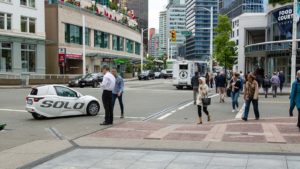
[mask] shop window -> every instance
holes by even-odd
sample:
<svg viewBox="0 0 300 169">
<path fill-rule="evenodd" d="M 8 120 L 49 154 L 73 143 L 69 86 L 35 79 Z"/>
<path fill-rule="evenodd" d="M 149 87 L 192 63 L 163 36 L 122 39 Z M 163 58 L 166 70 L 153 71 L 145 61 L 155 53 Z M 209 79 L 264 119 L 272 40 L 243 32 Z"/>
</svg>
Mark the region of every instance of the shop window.
<svg viewBox="0 0 300 169">
<path fill-rule="evenodd" d="M 109 38 L 110 34 L 106 33 L 107 32 L 95 31 L 94 36 L 94 47 L 105 48 L 109 48 Z"/>
<path fill-rule="evenodd" d="M 11 72 L 12 70 L 12 44 L 7 42 L 0 42 L 0 72 Z"/>
<path fill-rule="evenodd" d="M 113 50 L 120 51 L 124 51 L 124 38 L 123 38 L 119 36 L 113 35 Z"/>
<path fill-rule="evenodd" d="M 134 42 L 132 40 L 126 39 L 126 52 L 131 53 L 133 53 L 133 48 Z"/>
<path fill-rule="evenodd" d="M 30 44 L 22 44 L 21 47 L 21 55 L 22 67 L 22 71 L 25 72 L 35 72 L 36 68 L 36 45 Z"/>
</svg>

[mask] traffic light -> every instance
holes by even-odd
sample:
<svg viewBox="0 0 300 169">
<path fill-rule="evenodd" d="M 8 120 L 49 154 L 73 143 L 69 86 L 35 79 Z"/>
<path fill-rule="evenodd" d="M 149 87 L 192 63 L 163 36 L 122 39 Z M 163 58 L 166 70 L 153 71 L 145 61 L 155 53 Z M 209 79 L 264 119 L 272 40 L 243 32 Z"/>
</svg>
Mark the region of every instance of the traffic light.
<svg viewBox="0 0 300 169">
<path fill-rule="evenodd" d="M 176 30 L 171 30 L 170 32 L 171 36 L 171 40 L 172 42 L 176 42 Z"/>
</svg>

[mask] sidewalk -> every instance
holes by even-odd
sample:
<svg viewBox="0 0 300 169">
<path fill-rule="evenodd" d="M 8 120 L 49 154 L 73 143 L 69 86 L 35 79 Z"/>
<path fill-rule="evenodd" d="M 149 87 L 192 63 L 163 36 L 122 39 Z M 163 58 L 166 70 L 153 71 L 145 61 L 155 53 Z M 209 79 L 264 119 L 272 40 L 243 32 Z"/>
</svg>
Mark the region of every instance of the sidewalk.
<svg viewBox="0 0 300 169">
<path fill-rule="evenodd" d="M 129 150 L 107 149 L 77 149 L 34 168 L 35 169 L 75 169 L 142 169 L 299 169 L 300 165 L 300 156 L 283 156 L 265 155 L 243 154 L 208 153 L 178 152 L 157 151 Z"/>
<path fill-rule="evenodd" d="M 100 131 L 78 139 L 74 141 L 80 146 L 108 148 L 129 148 L 175 150 L 204 151 L 218 151 L 241 152 L 279 153 L 300 153 L 300 134 L 299 130 L 296 126 L 296 118 L 273 118 L 275 119 L 250 120 L 247 122 L 240 120 L 234 120 L 223 122 L 207 123 L 202 125 L 192 124 L 166 124 L 146 122 L 129 122 L 111 127 L 105 130 Z"/>
<path fill-rule="evenodd" d="M 206 123 L 202 125 L 192 124 L 164 124 L 156 122 L 148 122 L 134 121 L 117 124 L 110 127 L 73 140 L 55 140 L 51 141 L 43 140 L 30 143 L 7 150 L 0 153 L 0 168 L 10 169 L 11 168 L 18 168 L 27 169 L 36 167 L 38 169 L 51 169 L 55 168 L 63 169 L 67 168 L 86 169 L 106 169 L 111 168 L 120 169 L 160 169 L 164 168 L 169 169 L 233 169 L 299 169 L 300 163 L 300 134 L 299 130 L 296 126 L 296 118 L 273 118 L 269 119 L 262 119 L 258 121 L 251 119 L 247 122 L 239 120 L 234 120 Z"/>
<path fill-rule="evenodd" d="M 31 85 L 23 87 L 22 85 L 0 85 L 0 89 L 19 89 L 28 88 L 32 88 L 34 86 L 39 86 L 37 85 Z M 124 82 L 135 81 L 139 79 L 137 78 L 133 78 L 129 79 L 124 79 Z M 65 85 L 67 86 L 67 84 L 62 84 Z"/>
</svg>

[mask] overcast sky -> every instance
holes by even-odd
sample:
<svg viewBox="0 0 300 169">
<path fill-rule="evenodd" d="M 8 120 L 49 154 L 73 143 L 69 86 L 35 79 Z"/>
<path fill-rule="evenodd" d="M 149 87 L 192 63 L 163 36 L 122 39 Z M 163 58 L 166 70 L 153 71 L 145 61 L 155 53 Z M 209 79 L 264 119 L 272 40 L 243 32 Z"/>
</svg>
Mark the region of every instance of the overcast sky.
<svg viewBox="0 0 300 169">
<path fill-rule="evenodd" d="M 149 0 L 149 28 L 153 28 L 153 27 L 157 29 L 159 28 L 159 12 L 165 10 L 166 5 L 167 7 L 168 0 Z"/>
</svg>

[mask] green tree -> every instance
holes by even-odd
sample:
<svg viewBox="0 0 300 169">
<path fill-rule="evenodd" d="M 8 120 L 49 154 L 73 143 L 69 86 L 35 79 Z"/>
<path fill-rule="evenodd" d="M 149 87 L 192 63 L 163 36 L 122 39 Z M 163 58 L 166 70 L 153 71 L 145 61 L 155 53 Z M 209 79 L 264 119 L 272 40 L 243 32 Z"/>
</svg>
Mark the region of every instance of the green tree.
<svg viewBox="0 0 300 169">
<path fill-rule="evenodd" d="M 293 2 L 293 0 L 269 0 L 269 4 L 275 5 L 278 4 L 283 4 Z"/>
<path fill-rule="evenodd" d="M 233 66 L 236 62 L 236 54 L 237 56 L 236 49 L 236 45 L 234 41 L 230 41 L 230 35 L 232 31 L 231 23 L 229 19 L 226 15 L 219 15 L 218 20 L 218 24 L 216 28 L 215 27 L 215 31 L 217 34 L 214 39 L 214 56 L 216 60 L 220 63 L 220 65 L 225 67 L 226 68 L 232 69 Z"/>
<path fill-rule="evenodd" d="M 146 64 L 143 65 L 145 65 L 144 69 L 147 70 L 154 70 L 155 68 L 155 61 L 154 63 L 155 57 L 151 56 L 148 56 L 146 60 Z"/>
</svg>

